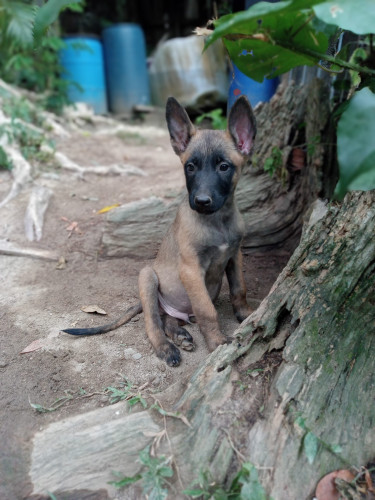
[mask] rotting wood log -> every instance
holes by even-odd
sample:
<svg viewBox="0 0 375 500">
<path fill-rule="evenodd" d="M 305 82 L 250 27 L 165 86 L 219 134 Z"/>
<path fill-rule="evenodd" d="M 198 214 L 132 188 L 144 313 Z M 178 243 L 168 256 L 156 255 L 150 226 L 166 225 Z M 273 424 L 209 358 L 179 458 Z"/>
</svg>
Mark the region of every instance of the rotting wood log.
<svg viewBox="0 0 375 500">
<path fill-rule="evenodd" d="M 229 482 L 242 461 L 247 460 L 257 466 L 260 480 L 267 492 L 274 500 L 311 499 L 318 480 L 332 470 L 353 466 L 358 468 L 374 459 L 375 449 L 375 356 L 375 241 L 373 237 L 375 218 L 375 192 L 348 194 L 341 204 L 319 205 L 310 220 L 315 222 L 305 227 L 300 244 L 261 305 L 235 332 L 233 344 L 219 347 L 192 376 L 181 395 L 173 386 L 165 396 L 168 401 L 176 393 L 174 409 L 184 414 L 190 422 L 191 428 L 176 419 L 168 419 L 168 433 L 170 440 L 158 449 L 158 453 L 173 456 L 179 472 L 179 479 L 175 481 L 173 498 L 181 498 L 180 492 L 198 478 L 199 471 L 209 471 L 217 482 Z M 87 422 L 87 414 L 64 422 L 58 433 L 59 440 L 48 439 L 50 432 L 48 428 L 35 438 L 31 477 L 35 485 L 48 484 L 51 492 L 55 486 L 70 488 L 75 484 L 89 489 L 93 477 L 102 478 L 94 483 L 97 488 L 106 488 L 105 481 L 110 479 L 110 470 L 103 471 L 102 453 L 108 459 L 108 453 L 95 443 L 107 442 L 106 433 L 112 434 L 111 426 L 95 424 L 96 440 L 91 440 L 89 430 L 84 437 L 75 432 L 74 446 L 64 448 L 64 458 L 71 472 L 68 476 L 58 459 L 54 468 L 52 458 L 61 456 L 61 443 L 77 428 L 77 418 Z M 127 445 L 134 439 L 127 429 L 134 424 L 134 416 L 122 416 L 124 443 L 110 459 L 116 461 L 118 471 L 134 464 L 134 449 Z M 85 450 L 90 452 L 90 466 L 85 477 L 78 466 L 85 458 Z M 136 420 L 141 422 L 143 414 L 149 428 L 156 416 L 148 410 L 137 414 Z M 307 434 L 316 446 L 315 450 L 303 450 Z M 102 411 L 104 423 L 108 410 L 96 410 L 97 418 Z M 79 473 L 79 481 L 73 477 Z"/>
<path fill-rule="evenodd" d="M 304 213 L 322 190 L 321 180 L 323 160 L 327 148 L 324 137 L 329 115 L 329 106 L 327 86 L 322 80 L 314 80 L 309 86 L 288 85 L 280 88 L 270 102 L 259 105 L 255 110 L 258 132 L 251 164 L 245 168 L 236 193 L 238 205 L 246 224 L 244 246 L 247 251 L 281 244 L 294 234 L 300 231 Z M 175 215 L 177 205 L 181 198 L 181 194 L 171 203 L 167 204 L 161 199 L 154 197 L 118 207 L 107 215 L 107 221 L 101 244 L 101 256 L 106 257 L 137 256 L 143 258 L 154 257 L 157 246 Z M 271 157 L 275 152 L 281 156 L 275 159 L 275 167 L 277 171 L 272 177 L 264 171 L 263 166 L 266 159 Z M 294 148 L 298 148 L 302 155 L 302 164 L 298 167 L 293 167 L 291 157 Z M 284 174 L 283 180 L 279 179 L 281 170 Z M 176 157 L 176 169 L 178 161 Z"/>
</svg>

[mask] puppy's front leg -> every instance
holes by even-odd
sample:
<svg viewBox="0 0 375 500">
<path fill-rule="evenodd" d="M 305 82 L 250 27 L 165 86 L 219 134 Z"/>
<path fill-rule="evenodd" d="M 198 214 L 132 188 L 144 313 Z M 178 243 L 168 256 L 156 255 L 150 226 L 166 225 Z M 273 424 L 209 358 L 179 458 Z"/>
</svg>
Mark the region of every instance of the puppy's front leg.
<svg viewBox="0 0 375 500">
<path fill-rule="evenodd" d="M 147 334 L 156 352 L 157 356 L 165 361 L 170 366 L 179 366 L 181 359 L 179 349 L 166 339 L 164 332 L 159 310 L 158 295 L 159 282 L 156 273 L 152 267 L 148 266 L 141 270 L 139 277 L 139 292 L 144 314 L 146 329 Z"/>
<path fill-rule="evenodd" d="M 214 351 L 218 346 L 227 342 L 226 338 L 220 331 L 217 312 L 213 304 L 205 285 L 204 273 L 197 259 L 190 258 L 188 261 L 181 262 L 179 270 L 180 278 L 189 297 L 193 311 L 200 329 L 205 339 L 207 346 L 210 351 Z"/>
<path fill-rule="evenodd" d="M 246 301 L 246 287 L 242 270 L 242 254 L 240 250 L 238 250 L 235 256 L 229 260 L 226 269 L 226 273 L 230 290 L 230 297 L 234 313 L 238 321 L 241 322 L 251 314 L 251 310 Z"/>
</svg>

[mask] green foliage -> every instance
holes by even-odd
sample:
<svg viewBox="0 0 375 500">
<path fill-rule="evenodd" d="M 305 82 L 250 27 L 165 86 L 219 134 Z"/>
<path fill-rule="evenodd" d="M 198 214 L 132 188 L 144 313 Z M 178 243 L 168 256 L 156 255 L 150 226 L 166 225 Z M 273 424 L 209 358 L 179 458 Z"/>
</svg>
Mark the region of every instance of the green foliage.
<svg viewBox="0 0 375 500">
<path fill-rule="evenodd" d="M 139 462 L 143 465 L 142 472 L 130 477 L 123 477 L 117 481 L 115 481 L 108 483 L 120 488 L 141 481 L 144 495 L 147 495 L 148 500 L 163 500 L 167 498 L 168 494 L 168 482 L 167 478 L 171 478 L 173 475 L 173 470 L 170 464 L 171 458 L 166 458 L 165 456 L 157 457 L 152 457 L 150 453 L 150 446 L 148 446 L 139 453 Z M 113 473 L 117 476 L 121 475 L 118 473 Z"/>
<path fill-rule="evenodd" d="M 0 92 L 0 96 L 2 100 L 2 109 L 4 113 L 10 120 L 0 125 L 0 137 L 5 135 L 9 144 L 16 143 L 24 157 L 28 160 L 33 159 L 39 161 L 44 162 L 50 159 L 50 154 L 43 150 L 44 145 L 48 146 L 47 150 L 52 151 L 54 146 L 52 142 L 47 140 L 45 133 L 43 129 L 44 126 L 39 107 L 31 105 L 29 101 L 22 97 L 20 98 Z M 3 148 L 0 148 L 0 163 L 3 168 L 11 169 L 12 165 Z"/>
<path fill-rule="evenodd" d="M 59 52 L 66 44 L 58 37 L 53 36 L 43 38 L 37 51 L 31 45 L 23 48 L 15 46 L 9 51 L 7 60 L 1 69 L 1 62 L 0 69 L 5 80 L 21 87 L 40 93 L 40 104 L 47 109 L 57 112 L 61 111 L 64 105 L 68 104 L 67 91 L 70 82 L 61 79 L 60 76 L 62 69 L 59 62 Z"/>
<path fill-rule="evenodd" d="M 331 0 L 329 1 L 324 1 L 316 2 L 317 4 L 313 8 L 316 15 L 319 19 L 329 25 L 335 25 L 359 35 L 365 35 L 374 32 L 375 26 L 375 13 L 373 0 L 362 0 L 359 2 L 353 2 L 353 0 Z"/>
<path fill-rule="evenodd" d="M 43 36 L 46 34 L 48 27 L 56 21 L 61 10 L 73 4 L 79 4 L 82 0 L 50 0 L 40 7 L 37 11 L 35 16 L 34 31 L 34 38 L 36 45 L 41 41 Z"/>
<path fill-rule="evenodd" d="M 335 192 L 336 198 L 342 198 L 348 190 L 360 189 L 367 190 L 375 188 L 375 148 L 372 147 L 375 128 L 374 95 L 371 91 L 375 92 L 375 67 L 373 42 L 375 30 L 375 12 L 373 0 L 364 0 L 360 2 L 349 0 L 288 0 L 275 3 L 259 2 L 246 11 L 227 15 L 215 21 L 215 29 L 207 39 L 207 46 L 221 37 L 232 60 L 241 71 L 260 83 L 265 78 L 272 78 L 300 65 L 318 65 L 331 71 L 339 69 L 349 69 L 351 78 L 353 98 L 342 114 L 337 130 L 338 152 L 340 179 Z M 348 30 L 359 35 L 372 35 L 352 55 L 345 46 L 335 57 L 332 42 L 342 30 Z M 277 169 L 278 159 L 274 150 L 272 156 L 266 161 L 265 168 L 272 176 Z"/>
<path fill-rule="evenodd" d="M 214 499 L 212 500 L 268 500 L 265 490 L 259 481 L 257 470 L 250 462 L 245 462 L 234 478 L 229 488 L 225 489 L 213 481 L 211 474 L 208 471 L 199 473 L 198 480 L 194 483 L 192 488 L 183 491 L 184 494 L 194 498 L 201 498 L 204 500 Z"/>
<path fill-rule="evenodd" d="M 301 442 L 302 448 L 307 459 L 310 465 L 313 464 L 320 449 L 324 449 L 335 455 L 339 458 L 345 463 L 345 460 L 339 455 L 342 451 L 341 446 L 337 445 L 331 445 L 327 443 L 323 440 L 318 437 L 307 425 L 305 420 L 302 416 L 298 416 L 295 421 L 295 425 L 300 428 L 303 432 Z"/>
<path fill-rule="evenodd" d="M 2 146 L 0 146 L 0 169 L 8 170 L 12 170 L 13 166 L 11 160 L 9 159 Z M 1 135 L 1 130 L 0 133 Z"/>
<path fill-rule="evenodd" d="M 281 150 L 277 147 L 273 147 L 272 149 L 271 156 L 270 156 L 265 160 L 264 165 L 264 171 L 268 173 L 272 178 L 275 173 L 281 173 L 281 171 L 283 164 L 282 158 L 282 154 Z"/>
<path fill-rule="evenodd" d="M 36 412 L 41 413 L 49 413 L 55 411 L 62 406 L 68 401 L 73 399 L 74 397 L 72 393 L 68 390 L 66 390 L 65 392 L 64 390 L 65 396 L 58 398 L 48 407 L 35 403 L 31 403 L 30 399 L 29 402 L 30 405 Z"/>
<path fill-rule="evenodd" d="M 67 90 L 70 82 L 60 79 L 61 69 L 58 56 L 59 52 L 64 45 L 63 41 L 57 36 L 43 36 L 46 32 L 48 26 L 56 20 L 61 9 L 79 5 L 82 0 L 49 0 L 40 7 L 19 1 L 7 0 L 0 0 L 0 76 L 8 82 L 42 94 L 41 101 L 44 107 L 56 112 L 60 112 L 63 106 L 68 103 Z"/>
<path fill-rule="evenodd" d="M 227 120 L 223 113 L 222 109 L 218 108 L 210 111 L 199 116 L 196 120 L 196 124 L 200 124 L 204 119 L 206 119 L 210 120 L 212 124 L 212 128 L 215 130 L 222 130 L 226 129 L 227 125 Z"/>
<path fill-rule="evenodd" d="M 0 0 L 0 50 L 9 45 L 15 43 L 21 46 L 27 45 L 33 43 L 33 30 L 36 7 L 17 0 Z"/>
<path fill-rule="evenodd" d="M 109 403 L 114 404 L 118 402 L 123 400 L 127 400 L 130 408 L 139 403 L 144 407 L 142 408 L 147 408 L 147 403 L 141 394 L 134 389 L 133 385 L 126 377 L 122 376 L 123 380 L 119 383 L 119 387 L 115 387 L 111 386 L 107 387 L 103 392 L 109 396 Z"/>
<path fill-rule="evenodd" d="M 337 140 L 338 158 L 340 166 L 340 178 L 335 191 L 335 197 L 341 199 L 347 191 L 354 190 L 369 190 L 375 188 L 375 96 L 368 88 L 365 88 L 354 95 L 345 111 L 338 122 Z"/>
</svg>

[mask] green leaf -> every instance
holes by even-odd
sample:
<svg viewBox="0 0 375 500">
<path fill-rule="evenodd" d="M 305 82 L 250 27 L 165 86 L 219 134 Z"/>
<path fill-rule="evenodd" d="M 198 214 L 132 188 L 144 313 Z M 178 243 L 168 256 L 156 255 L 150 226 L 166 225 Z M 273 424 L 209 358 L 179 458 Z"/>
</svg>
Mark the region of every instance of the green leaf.
<svg viewBox="0 0 375 500">
<path fill-rule="evenodd" d="M 347 191 L 354 190 L 368 190 L 375 189 L 375 145 L 374 141 L 375 133 L 375 95 L 368 88 L 364 88 L 353 96 L 346 109 L 343 113 L 338 124 L 337 135 L 337 145 L 340 176 L 334 195 L 336 198 L 341 199 Z"/>
<path fill-rule="evenodd" d="M 204 494 L 205 492 L 204 490 L 200 489 L 186 489 L 188 490 L 184 490 L 181 492 L 185 495 L 187 495 L 193 498 L 198 498 Z"/>
<path fill-rule="evenodd" d="M 81 0 L 48 0 L 45 4 L 40 7 L 37 12 L 35 17 L 34 34 L 34 39 L 36 44 L 38 44 L 45 33 L 47 29 L 52 23 L 56 21 L 58 17 L 61 10 L 66 7 L 72 4 L 76 4 L 81 2 Z"/>
<path fill-rule="evenodd" d="M 310 465 L 314 462 L 318 449 L 319 442 L 317 436 L 311 432 L 307 432 L 304 438 L 303 442 L 303 446 L 305 454 Z"/>
<path fill-rule="evenodd" d="M 14 40 L 23 45 L 31 44 L 33 40 L 33 25 L 36 11 L 35 7 L 21 2 L 15 1 L 10 2 L 6 1 L 2 5 L 6 15 L 9 19 L 8 25 L 6 31 L 7 36 L 12 37 Z"/>
<path fill-rule="evenodd" d="M 43 406 L 39 404 L 35 404 L 30 402 L 30 406 L 38 412 L 41 413 L 46 413 L 55 411 L 58 408 L 48 408 Z"/>
<path fill-rule="evenodd" d="M 121 480 L 117 481 L 109 481 L 108 484 L 110 484 L 116 487 L 117 488 L 121 488 L 132 484 L 138 481 L 142 478 L 142 475 L 140 474 L 136 474 L 135 476 L 129 477 L 123 477 Z"/>
<path fill-rule="evenodd" d="M 313 12 L 309 7 L 323 0 L 291 0 L 277 3 L 260 2 L 245 11 L 225 16 L 215 22 L 215 29 L 208 39 L 207 46 L 218 38 L 222 38 L 232 60 L 241 71 L 255 80 L 261 82 L 265 76 L 271 78 L 286 72 L 295 66 L 304 65 L 315 65 L 323 58 L 328 46 L 327 30 L 322 28 L 322 24 L 312 22 L 314 17 Z"/>
<path fill-rule="evenodd" d="M 331 1 L 326 1 L 314 6 L 313 9 L 318 18 L 328 24 L 333 24 L 340 27 L 345 30 L 351 31 L 359 35 L 363 35 L 375 32 L 375 15 L 374 0 L 362 0 L 358 1 L 348 0 L 333 0 Z"/>
<path fill-rule="evenodd" d="M 335 454 L 338 454 L 342 453 L 342 447 L 339 445 L 333 445 L 330 447 L 331 451 Z"/>
</svg>

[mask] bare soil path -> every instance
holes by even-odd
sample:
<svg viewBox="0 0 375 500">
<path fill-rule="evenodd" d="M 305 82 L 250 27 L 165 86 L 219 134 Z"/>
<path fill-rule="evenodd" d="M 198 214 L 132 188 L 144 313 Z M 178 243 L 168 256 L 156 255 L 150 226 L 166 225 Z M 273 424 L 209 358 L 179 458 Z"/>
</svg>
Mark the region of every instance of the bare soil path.
<svg viewBox="0 0 375 500">
<path fill-rule="evenodd" d="M 171 149 L 165 126 L 149 130 L 104 134 L 88 128 L 76 131 L 68 138 L 57 140 L 57 149 L 80 166 L 97 166 L 125 163 L 139 167 L 146 175 L 106 176 L 85 173 L 83 180 L 74 172 L 60 168 L 53 164 L 42 167 L 35 179 L 53 192 L 45 217 L 42 239 L 37 243 L 25 240 L 24 215 L 32 186 L 28 186 L 15 198 L 0 209 L 0 238 L 22 247 L 47 250 L 66 260 L 65 269 L 57 269 L 54 261 L 0 254 L 1 300 L 0 355 L 0 498 L 4 500 L 18 500 L 29 496 L 34 491 L 28 475 L 31 440 L 34 433 L 54 421 L 110 404 L 106 388 L 120 383 L 122 374 L 136 386 L 146 385 L 156 392 L 166 389 L 178 380 L 187 379 L 207 355 L 207 350 L 195 324 L 189 327 L 197 346 L 195 352 L 183 352 L 183 361 L 177 369 L 168 367 L 154 355 L 144 329 L 143 315 L 139 316 L 122 328 L 102 336 L 76 338 L 60 332 L 63 327 L 99 325 L 115 318 L 138 299 L 137 276 L 145 261 L 127 258 L 108 260 L 99 260 L 100 241 L 106 215 L 97 213 L 105 206 L 124 203 L 153 195 L 160 196 L 167 201 L 173 199 L 184 185 L 183 173 L 178 159 Z M 272 252 L 244 256 L 244 267 L 249 302 L 255 308 L 266 295 L 290 255 L 289 249 L 279 249 Z M 217 304 L 224 331 L 229 335 L 238 325 L 232 316 L 226 284 Z M 8 193 L 12 182 L 9 172 L 0 169 L 0 201 Z M 90 315 L 81 311 L 80 307 L 95 303 L 107 312 L 108 316 Z M 65 398 L 57 410 L 43 413 L 37 412 L 30 403 L 50 408 L 58 398 Z M 28 353 L 19 353 L 38 339 L 39 348 Z"/>
</svg>

